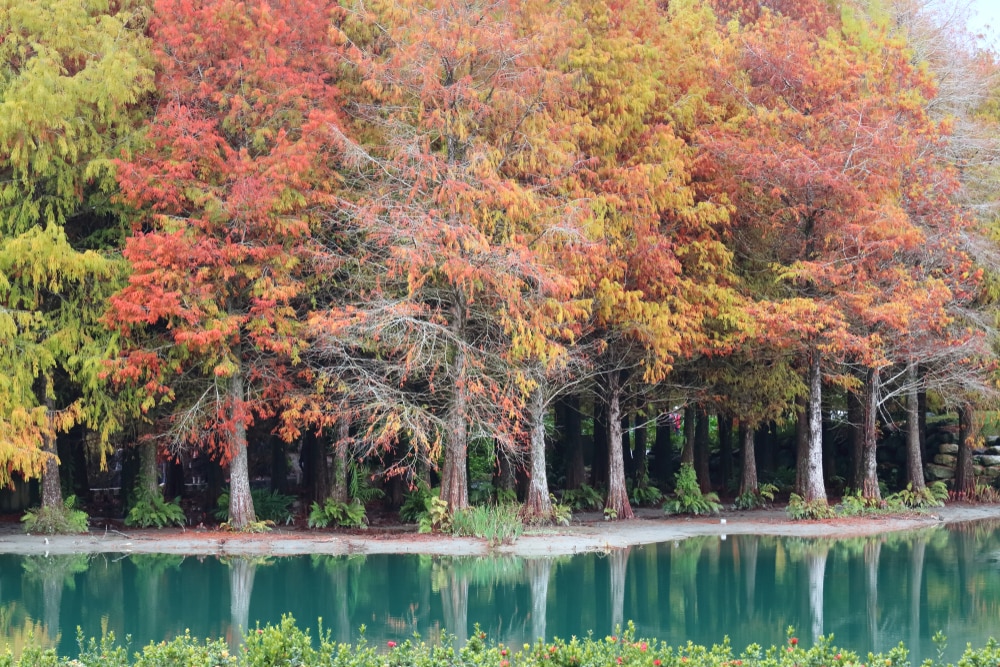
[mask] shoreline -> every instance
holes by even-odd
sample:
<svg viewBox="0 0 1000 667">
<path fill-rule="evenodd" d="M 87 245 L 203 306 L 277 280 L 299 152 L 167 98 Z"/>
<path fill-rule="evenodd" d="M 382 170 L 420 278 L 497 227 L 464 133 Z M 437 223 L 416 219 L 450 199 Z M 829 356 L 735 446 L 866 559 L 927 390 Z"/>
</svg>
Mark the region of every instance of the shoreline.
<svg viewBox="0 0 1000 667">
<path fill-rule="evenodd" d="M 692 536 L 749 534 L 811 538 L 845 538 L 934 527 L 960 522 L 1000 518 L 1000 505 L 973 505 L 956 503 L 921 513 L 841 518 L 818 521 L 792 521 L 781 508 L 749 511 L 725 511 L 712 517 L 664 516 L 660 510 L 639 509 L 634 520 L 605 522 L 598 513 L 582 514 L 568 527 L 529 528 L 512 544 L 492 548 L 482 539 L 418 533 L 413 530 L 372 528 L 366 531 L 338 532 L 276 527 L 267 533 L 241 534 L 200 528 L 129 529 L 94 528 L 87 534 L 46 536 L 22 533 L 20 524 L 5 524 L 0 531 L 0 553 L 20 555 L 51 555 L 85 553 L 155 553 L 198 556 L 286 556 L 312 554 L 340 555 L 361 554 L 422 554 L 440 556 L 504 555 L 542 557 L 611 550 L 652 543 L 682 540 Z"/>
</svg>

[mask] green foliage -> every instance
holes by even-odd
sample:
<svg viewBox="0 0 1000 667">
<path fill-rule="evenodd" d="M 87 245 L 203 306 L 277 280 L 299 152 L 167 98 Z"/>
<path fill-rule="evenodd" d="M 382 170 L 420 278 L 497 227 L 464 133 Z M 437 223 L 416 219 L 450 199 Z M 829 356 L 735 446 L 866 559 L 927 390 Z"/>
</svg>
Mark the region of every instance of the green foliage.
<svg viewBox="0 0 1000 667">
<path fill-rule="evenodd" d="M 351 498 L 364 505 L 384 497 L 384 491 L 372 484 L 372 478 L 371 471 L 369 467 L 352 461 L 350 480 L 348 488 L 348 492 Z"/>
<path fill-rule="evenodd" d="M 689 464 L 683 464 L 675 477 L 675 486 L 674 497 L 664 504 L 664 511 L 668 514 L 717 514 L 722 508 L 716 493 L 703 494 L 700 489 L 694 468 Z"/>
<path fill-rule="evenodd" d="M 935 481 L 919 492 L 914 491 L 911 482 L 907 484 L 906 488 L 885 498 L 891 507 L 898 505 L 904 508 L 920 509 L 943 506 L 948 497 L 948 490 L 943 481 Z"/>
<path fill-rule="evenodd" d="M 846 494 L 842 497 L 841 501 L 833 510 L 837 515 L 844 516 L 861 516 L 880 513 L 886 511 L 887 507 L 887 503 L 883 500 L 877 500 L 863 497 L 860 491 Z"/>
<path fill-rule="evenodd" d="M 150 643 L 135 653 L 130 663 L 128 642 L 121 646 L 111 634 L 101 640 L 85 642 L 78 630 L 79 658 L 72 660 L 58 656 L 53 649 L 43 649 L 36 643 L 29 643 L 18 660 L 9 653 L 0 657 L 2 667 L 168 667 L 201 665 L 219 667 L 447 667 L 458 665 L 466 667 L 563 667 L 627 665 L 677 667 L 802 667 L 875 665 L 891 667 L 902 667 L 910 664 L 907 648 L 901 643 L 884 653 L 862 655 L 834 645 L 832 636 L 820 636 L 809 649 L 804 647 L 790 627 L 785 644 L 766 648 L 754 643 L 738 653 L 726 639 L 710 648 L 690 642 L 676 646 L 636 636 L 633 623 L 603 638 L 539 639 L 518 649 L 498 643 L 477 626 L 463 647 L 456 650 L 453 636 L 444 635 L 439 642 L 428 644 L 416 638 L 390 642 L 378 652 L 363 639 L 354 644 L 334 643 L 320 624 L 316 637 L 298 627 L 292 617 L 285 615 L 277 625 L 258 626 L 245 634 L 243 646 L 238 655 L 231 655 L 224 640 L 196 640 L 188 631 L 168 642 Z M 945 639 L 939 632 L 933 640 L 938 649 L 937 659 L 927 659 L 925 667 L 992 667 L 1000 663 L 1000 643 L 989 638 L 981 648 L 967 646 L 957 663 L 946 663 L 943 656 Z"/>
<path fill-rule="evenodd" d="M 553 515 L 553 521 L 556 525 L 565 526 L 569 526 L 572 518 L 572 509 L 569 505 L 557 502 L 554 495 L 550 494 L 550 499 Z"/>
<path fill-rule="evenodd" d="M 601 491 L 593 488 L 586 484 L 582 484 L 579 489 L 568 489 L 563 492 L 561 500 L 563 504 L 567 505 L 576 511 L 589 510 L 598 510 L 604 505 L 604 497 Z"/>
<path fill-rule="evenodd" d="M 832 518 L 836 515 L 833 508 L 829 506 L 825 500 L 815 500 L 808 502 L 798 495 L 792 492 L 786 510 L 786 515 L 795 520 L 820 519 Z"/>
<path fill-rule="evenodd" d="M 638 486 L 632 490 L 631 498 L 632 504 L 640 506 L 654 506 L 659 503 L 664 499 L 664 495 L 656 486 L 650 485 Z"/>
<path fill-rule="evenodd" d="M 1000 491 L 990 485 L 981 483 L 976 483 L 970 492 L 961 493 L 953 491 L 949 493 L 949 497 L 954 500 L 976 503 L 982 503 L 993 504 L 1000 503 Z"/>
<path fill-rule="evenodd" d="M 452 534 L 460 536 L 468 536 L 486 539 L 491 546 L 513 543 L 523 533 L 523 523 L 520 517 L 520 507 L 514 504 L 501 504 L 491 505 L 478 505 L 455 513 L 452 519 Z"/>
<path fill-rule="evenodd" d="M 774 484 L 766 483 L 759 486 L 757 493 L 747 492 L 736 497 L 734 504 L 737 509 L 746 510 L 762 508 L 770 506 L 778 489 Z"/>
<path fill-rule="evenodd" d="M 168 502 L 158 493 L 143 493 L 135 502 L 125 519 L 125 525 L 143 528 L 154 527 L 161 528 L 169 525 L 184 526 L 186 522 L 186 518 L 178 498 Z"/>
<path fill-rule="evenodd" d="M 294 502 L 295 498 L 291 496 L 261 489 L 252 489 L 251 495 L 255 513 L 258 520 L 264 522 L 291 524 L 294 520 L 294 516 L 291 511 L 291 507 Z M 227 491 L 219 495 L 215 517 L 221 521 L 228 522 L 229 518 L 229 492 Z"/>
<path fill-rule="evenodd" d="M 429 533 L 435 530 L 439 530 L 443 532 L 447 532 L 451 531 L 453 518 L 449 510 L 447 502 L 439 497 L 439 489 L 435 489 L 435 493 L 426 497 L 425 502 L 425 512 L 419 516 L 419 533 Z"/>
<path fill-rule="evenodd" d="M 220 524 L 221 529 L 235 532 L 255 534 L 269 532 L 275 524 L 269 520 L 255 520 L 257 521 L 248 522 L 245 526 L 237 528 L 232 525 L 227 521 Z"/>
<path fill-rule="evenodd" d="M 29 533 L 56 534 L 77 533 L 85 533 L 89 529 L 88 516 L 85 512 L 75 509 L 76 496 L 72 495 L 66 498 L 62 506 L 33 508 L 28 510 L 21 520 L 24 524 L 25 531 Z"/>
<path fill-rule="evenodd" d="M 432 496 L 432 492 L 425 484 L 421 483 L 404 496 L 404 500 L 399 511 L 400 519 L 407 523 L 414 523 L 419 522 L 422 515 L 426 514 L 427 510 L 427 500 Z"/>
<path fill-rule="evenodd" d="M 313 528 L 325 528 L 331 525 L 349 528 L 359 528 L 366 527 L 367 521 L 365 506 L 356 500 L 348 503 L 327 499 L 321 507 L 317 502 L 313 502 L 308 519 L 308 527 Z"/>
</svg>

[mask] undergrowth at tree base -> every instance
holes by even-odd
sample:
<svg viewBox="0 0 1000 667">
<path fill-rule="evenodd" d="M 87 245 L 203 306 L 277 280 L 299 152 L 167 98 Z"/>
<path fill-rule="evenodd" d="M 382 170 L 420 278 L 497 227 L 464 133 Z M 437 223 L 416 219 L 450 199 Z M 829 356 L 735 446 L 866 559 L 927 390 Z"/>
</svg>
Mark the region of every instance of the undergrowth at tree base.
<svg viewBox="0 0 1000 667">
<path fill-rule="evenodd" d="M 688 643 L 674 647 L 653 639 L 636 638 L 633 624 L 606 637 L 542 640 L 516 647 L 502 644 L 477 627 L 462 647 L 456 646 L 455 637 L 445 634 L 439 643 L 429 644 L 416 638 L 372 644 L 363 637 L 354 644 L 334 642 L 320 623 L 314 638 L 311 630 L 299 628 L 291 616 L 284 616 L 278 625 L 258 626 L 246 633 L 241 649 L 232 653 L 224 640 L 195 638 L 188 632 L 169 641 L 154 642 L 135 652 L 110 634 L 101 640 L 85 639 L 78 629 L 79 656 L 73 659 L 58 656 L 53 649 L 43 649 L 31 641 L 18 657 L 9 652 L 0 657 L 0 667 L 156 667 L 171 665 L 211 665 L 219 667 L 261 667 L 279 665 L 354 667 L 454 667 L 580 667 L 725 667 L 746 665 L 756 667 L 868 667 L 911 667 L 908 652 L 903 642 L 885 653 L 863 655 L 834 646 L 832 636 L 820 637 L 813 647 L 804 647 L 790 627 L 784 644 L 765 648 L 754 643 L 739 653 L 728 642 L 709 647 Z M 1000 663 L 1000 644 L 990 638 L 982 648 L 967 647 L 957 665 L 991 667 Z M 945 640 L 940 633 L 934 637 L 938 655 L 921 663 L 922 667 L 952 667 L 943 659 Z"/>
<path fill-rule="evenodd" d="M 27 533 L 48 534 L 60 534 L 83 533 L 89 531 L 89 517 L 84 511 L 75 509 L 76 497 L 72 495 L 67 497 L 62 506 L 32 508 L 28 510 L 21 520 Z"/>
</svg>

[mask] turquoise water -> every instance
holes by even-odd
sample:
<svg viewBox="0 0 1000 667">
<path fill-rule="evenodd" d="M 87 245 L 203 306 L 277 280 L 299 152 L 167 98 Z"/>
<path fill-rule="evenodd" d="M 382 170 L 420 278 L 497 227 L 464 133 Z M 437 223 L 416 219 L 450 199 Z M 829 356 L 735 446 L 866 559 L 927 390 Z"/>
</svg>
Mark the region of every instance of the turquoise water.
<svg viewBox="0 0 1000 667">
<path fill-rule="evenodd" d="M 782 643 L 789 625 L 805 645 L 821 634 L 834 633 L 837 644 L 863 651 L 885 650 L 905 640 L 917 660 L 937 654 L 931 638 L 939 630 L 948 635 L 949 657 L 956 657 L 967 641 L 980 646 L 989 635 L 1000 636 L 1000 523 L 977 522 L 921 531 L 844 540 L 815 540 L 753 536 L 705 537 L 609 552 L 551 559 L 434 557 L 413 555 L 323 556 L 256 559 L 113 554 L 41 557 L 0 555 L 0 640 L 18 649 L 30 634 L 63 653 L 74 654 L 77 625 L 89 637 L 112 631 L 120 638 L 131 634 L 133 648 L 191 630 L 194 635 L 220 637 L 238 646 L 241 628 L 277 621 L 288 612 L 302 625 L 315 627 L 319 617 L 335 639 L 356 641 L 362 624 L 369 642 L 399 641 L 415 634 L 437 642 L 445 632 L 466 637 L 476 622 L 495 640 L 518 645 L 537 636 L 607 635 L 618 624 L 633 620 L 639 635 L 672 642 L 717 643 L 727 635 L 739 650 L 751 643 Z"/>
</svg>

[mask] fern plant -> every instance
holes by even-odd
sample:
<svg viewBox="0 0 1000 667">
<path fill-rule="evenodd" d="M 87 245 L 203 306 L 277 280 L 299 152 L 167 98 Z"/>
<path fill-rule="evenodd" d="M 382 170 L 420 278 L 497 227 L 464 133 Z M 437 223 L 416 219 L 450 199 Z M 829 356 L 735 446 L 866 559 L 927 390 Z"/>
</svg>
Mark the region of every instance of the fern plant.
<svg viewBox="0 0 1000 667">
<path fill-rule="evenodd" d="M 770 506 L 778 489 L 774 484 L 767 483 L 760 485 L 756 493 L 750 492 L 739 495 L 735 500 L 734 505 L 737 509 L 746 510 L 762 508 Z"/>
<path fill-rule="evenodd" d="M 291 511 L 291 507 L 295 499 L 294 497 L 276 492 L 272 492 L 262 489 L 251 489 L 251 495 L 255 514 L 258 520 L 266 522 L 290 524 L 294 521 L 294 516 Z M 219 497 L 215 517 L 224 523 L 229 521 L 229 504 L 230 496 L 228 492 L 223 492 Z"/>
<path fill-rule="evenodd" d="M 143 528 L 155 527 L 161 528 L 171 525 L 184 526 L 186 522 L 186 517 L 177 497 L 172 501 L 166 501 L 161 494 L 148 492 L 141 494 L 133 505 L 125 519 L 125 525 Z"/>
<path fill-rule="evenodd" d="M 89 516 L 81 510 L 75 509 L 76 499 L 75 495 L 70 495 L 64 501 L 62 506 L 32 508 L 28 510 L 21 520 L 24 524 L 25 531 L 29 533 L 57 534 L 74 533 L 86 533 L 89 529 Z"/>
<path fill-rule="evenodd" d="M 323 505 L 313 501 L 307 525 L 311 528 L 325 528 L 332 525 L 349 528 L 363 528 L 367 526 L 367 519 L 365 506 L 356 500 L 349 502 L 339 502 L 328 498 Z"/>
<path fill-rule="evenodd" d="M 668 500 L 664 505 L 664 511 L 668 514 L 692 514 L 699 515 L 717 513 L 723 508 L 716 493 L 702 493 L 693 466 L 685 462 L 675 477 L 675 488 L 674 497 Z"/>
<path fill-rule="evenodd" d="M 786 513 L 792 520 L 815 519 L 823 519 L 835 517 L 835 510 L 824 500 L 819 500 L 807 501 L 797 494 L 792 493 L 786 508 Z"/>
</svg>

